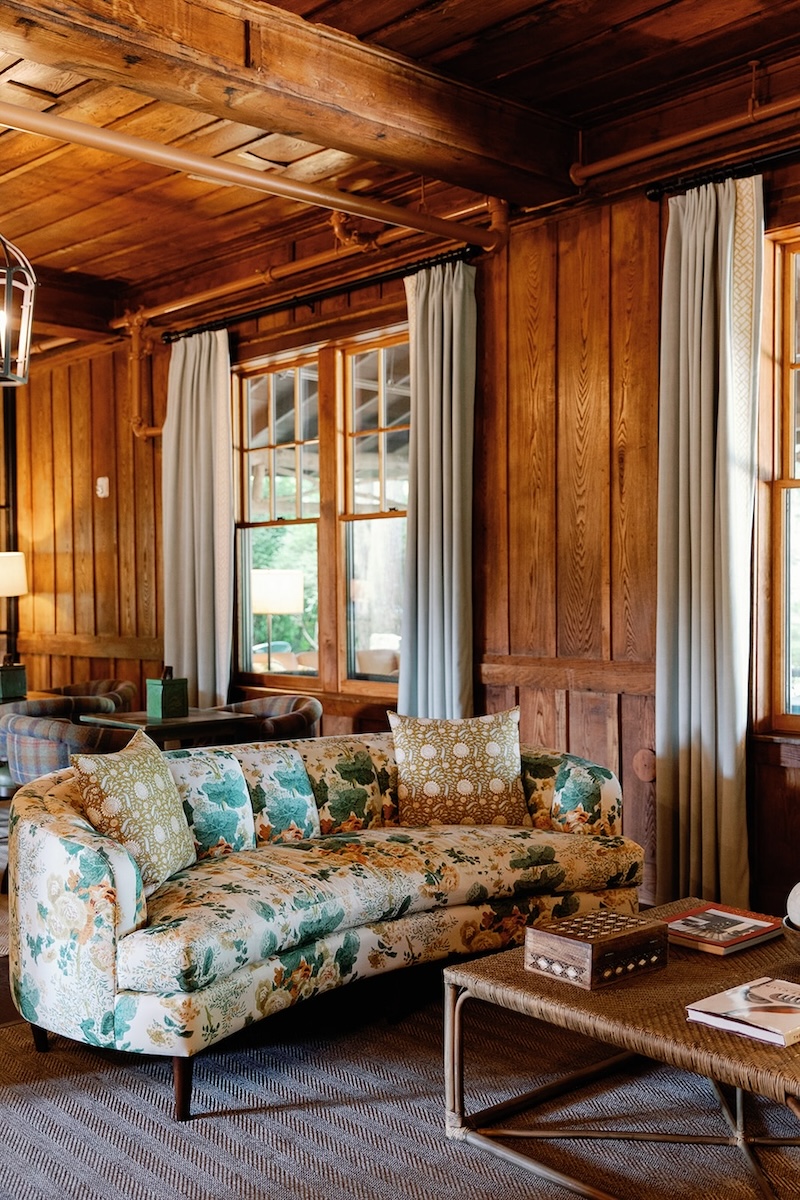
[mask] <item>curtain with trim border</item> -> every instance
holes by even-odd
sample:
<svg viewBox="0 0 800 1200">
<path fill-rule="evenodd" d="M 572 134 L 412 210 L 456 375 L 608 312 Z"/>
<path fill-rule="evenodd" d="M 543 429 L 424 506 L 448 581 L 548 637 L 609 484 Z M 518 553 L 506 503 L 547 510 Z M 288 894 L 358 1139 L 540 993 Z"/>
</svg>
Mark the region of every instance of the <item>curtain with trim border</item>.
<svg viewBox="0 0 800 1200">
<path fill-rule="evenodd" d="M 748 721 L 754 501 L 756 474 L 756 434 L 763 247 L 763 193 L 761 176 L 706 185 L 670 200 L 663 279 L 660 383 L 656 683 L 656 838 L 658 903 L 688 895 L 744 907 L 749 905 L 749 882 L 745 754 Z"/>
<path fill-rule="evenodd" d="M 463 262 L 438 265 L 405 278 L 409 315 L 411 376 L 411 412 L 406 567 L 397 709 L 404 715 L 443 718 L 462 718 L 473 713 L 472 508 L 476 335 L 475 268 Z"/>
</svg>

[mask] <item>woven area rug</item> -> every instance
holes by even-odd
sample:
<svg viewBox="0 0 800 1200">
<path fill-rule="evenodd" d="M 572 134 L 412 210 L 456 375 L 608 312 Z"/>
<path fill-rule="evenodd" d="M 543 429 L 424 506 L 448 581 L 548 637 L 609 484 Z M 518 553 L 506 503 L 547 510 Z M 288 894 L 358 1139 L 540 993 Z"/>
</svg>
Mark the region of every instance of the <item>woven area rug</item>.
<svg viewBox="0 0 800 1200">
<path fill-rule="evenodd" d="M 349 988 L 268 1020 L 196 1060 L 192 1121 L 175 1124 L 170 1061 L 98 1051 L 54 1037 L 49 1054 L 37 1054 L 23 1022 L 0 1028 L 0 1102 L 1 1108 L 0 1195 L 4 1200 L 177 1200 L 352 1200 L 524 1200 L 564 1200 L 573 1193 L 467 1145 L 446 1139 L 444 1125 L 440 978 L 408 971 Z M 538 1144 L 539 1155 L 557 1169 L 569 1171 L 626 1200 L 750 1200 L 758 1194 L 736 1148 L 583 1141 Z M 547 1076 L 599 1056 L 597 1043 L 476 1002 L 467 1006 L 468 1080 L 475 1082 L 481 1107 Z M 696 1077 L 643 1062 L 616 1079 L 614 1091 L 597 1083 L 569 1103 L 570 1121 L 640 1128 L 645 1120 L 666 1128 L 717 1133 L 724 1129 L 709 1085 Z M 783 1197 L 800 1196 L 800 1149 L 762 1151 L 761 1161 Z M 772 1132 L 797 1134 L 797 1123 L 784 1108 L 753 1100 L 751 1117 Z"/>
</svg>

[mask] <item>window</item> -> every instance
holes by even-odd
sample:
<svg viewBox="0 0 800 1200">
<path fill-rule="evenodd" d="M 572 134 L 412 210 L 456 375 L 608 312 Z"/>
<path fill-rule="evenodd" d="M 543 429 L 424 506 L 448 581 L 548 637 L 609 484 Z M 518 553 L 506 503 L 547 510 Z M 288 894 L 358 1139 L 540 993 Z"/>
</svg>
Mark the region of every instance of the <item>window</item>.
<svg viewBox="0 0 800 1200">
<path fill-rule="evenodd" d="M 783 247 L 782 336 L 783 340 L 778 427 L 779 476 L 775 484 L 773 503 L 775 526 L 774 544 L 776 551 L 775 569 L 774 668 L 773 722 L 776 729 L 800 731 L 800 242 Z"/>
<path fill-rule="evenodd" d="M 408 485 L 408 456 L 410 421 L 410 385 L 408 341 L 345 353 L 346 403 L 346 458 L 347 500 L 344 513 L 345 571 L 347 598 L 347 676 L 396 680 L 399 668 Z"/>
<path fill-rule="evenodd" d="M 238 670 L 251 677 L 267 676 L 274 687 L 285 674 L 305 676 L 308 686 L 339 690 L 386 691 L 398 678 L 405 548 L 410 414 L 409 350 L 406 331 L 396 330 L 333 347 L 323 347 L 240 370 L 237 422 L 238 506 L 237 516 Z"/>
</svg>

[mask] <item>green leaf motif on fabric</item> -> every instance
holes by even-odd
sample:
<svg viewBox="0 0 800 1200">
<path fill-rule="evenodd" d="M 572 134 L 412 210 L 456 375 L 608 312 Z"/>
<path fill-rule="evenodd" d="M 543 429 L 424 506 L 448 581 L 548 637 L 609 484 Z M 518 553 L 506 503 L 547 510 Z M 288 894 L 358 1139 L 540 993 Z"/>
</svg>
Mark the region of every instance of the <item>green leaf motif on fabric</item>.
<svg viewBox="0 0 800 1200">
<path fill-rule="evenodd" d="M 342 976 L 347 976 L 351 974 L 358 956 L 359 948 L 359 940 L 356 934 L 348 933 L 345 938 L 342 945 L 337 951 L 334 957 L 337 965 Z"/>
<path fill-rule="evenodd" d="M 345 781 L 366 786 L 373 782 L 375 778 L 375 772 L 372 759 L 366 750 L 355 752 L 351 759 L 343 758 L 337 764 L 337 772 Z"/>
<path fill-rule="evenodd" d="M 535 845 L 526 846 L 525 853 L 512 857 L 509 862 L 510 867 L 516 870 L 532 870 L 555 861 L 555 852 L 552 846 L 548 845 L 541 846 Z"/>
<path fill-rule="evenodd" d="M 25 974 L 19 979 L 13 980 L 14 993 L 16 1006 L 24 1019 L 33 1024 L 37 1024 L 37 1012 L 40 1001 L 39 989 L 29 975 Z"/>
<path fill-rule="evenodd" d="M 579 901 L 573 894 L 568 894 L 559 900 L 553 908 L 552 915 L 557 918 L 572 916 L 579 911 Z"/>
</svg>

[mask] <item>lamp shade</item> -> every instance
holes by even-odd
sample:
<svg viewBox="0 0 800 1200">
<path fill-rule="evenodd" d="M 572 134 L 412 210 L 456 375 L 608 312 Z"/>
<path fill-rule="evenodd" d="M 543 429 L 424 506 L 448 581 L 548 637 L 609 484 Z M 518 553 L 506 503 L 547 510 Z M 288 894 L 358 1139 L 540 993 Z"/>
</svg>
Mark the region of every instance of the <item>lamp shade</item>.
<svg viewBox="0 0 800 1200">
<path fill-rule="evenodd" d="M 22 552 L 0 552 L 0 597 L 11 597 L 25 595 L 28 590 L 25 557 Z"/>
<path fill-rule="evenodd" d="M 31 265 L 22 253 L 0 235 L 0 386 L 18 386 L 27 382 L 33 321 L 33 303 L 37 280 Z"/>
<path fill-rule="evenodd" d="M 254 614 L 298 614 L 304 612 L 304 578 L 302 570 L 267 568 L 251 570 L 251 607 Z"/>
</svg>

